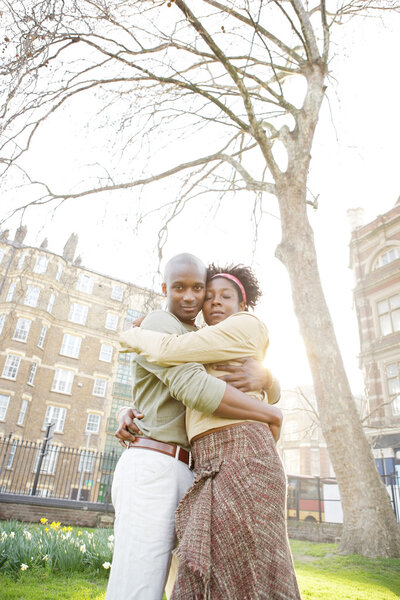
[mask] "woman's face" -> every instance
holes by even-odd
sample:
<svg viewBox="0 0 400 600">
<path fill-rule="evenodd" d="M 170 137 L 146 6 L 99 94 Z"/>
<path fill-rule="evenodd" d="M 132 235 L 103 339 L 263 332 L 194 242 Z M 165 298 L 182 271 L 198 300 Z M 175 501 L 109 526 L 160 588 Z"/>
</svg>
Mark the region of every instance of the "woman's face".
<svg viewBox="0 0 400 600">
<path fill-rule="evenodd" d="M 205 298 L 203 306 L 203 315 L 205 320 L 208 325 L 214 325 L 222 321 L 233 314 L 240 311 L 245 310 L 245 303 L 239 301 L 239 294 L 234 283 L 223 277 L 214 277 L 207 285 Z"/>
</svg>

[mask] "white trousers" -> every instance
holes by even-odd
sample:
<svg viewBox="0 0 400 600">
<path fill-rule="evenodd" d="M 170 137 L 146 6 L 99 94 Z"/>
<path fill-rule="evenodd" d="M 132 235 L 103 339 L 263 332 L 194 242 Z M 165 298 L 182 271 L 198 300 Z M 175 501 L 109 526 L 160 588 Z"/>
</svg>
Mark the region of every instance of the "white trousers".
<svg viewBox="0 0 400 600">
<path fill-rule="evenodd" d="M 115 470 L 112 488 L 112 500 L 115 510 L 114 536 L 114 552 L 109 582 L 105 600 L 162 600 L 163 592 L 171 558 L 171 552 L 175 543 L 175 511 L 180 500 L 193 482 L 193 474 L 182 461 L 148 449 L 130 448 L 121 455 Z"/>
</svg>

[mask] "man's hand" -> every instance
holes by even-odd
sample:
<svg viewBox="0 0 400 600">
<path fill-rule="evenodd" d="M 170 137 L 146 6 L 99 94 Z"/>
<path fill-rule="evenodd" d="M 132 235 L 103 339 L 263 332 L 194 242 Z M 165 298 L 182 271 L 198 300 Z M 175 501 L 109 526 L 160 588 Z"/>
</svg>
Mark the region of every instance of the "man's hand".
<svg viewBox="0 0 400 600">
<path fill-rule="evenodd" d="M 247 392 L 259 390 L 267 390 L 270 386 L 272 382 L 272 376 L 269 370 L 263 367 L 259 362 L 252 358 L 244 358 L 235 360 L 236 364 L 218 363 L 212 366 L 218 371 L 227 371 L 228 373 L 221 376 L 221 379 L 243 392 Z"/>
<path fill-rule="evenodd" d="M 119 439 L 119 443 L 125 448 L 128 446 L 129 442 L 133 442 L 136 438 L 135 433 L 141 435 L 141 431 L 133 420 L 134 418 L 141 419 L 145 416 L 134 408 L 128 408 L 120 412 L 119 419 L 119 425 L 114 435 Z"/>
</svg>

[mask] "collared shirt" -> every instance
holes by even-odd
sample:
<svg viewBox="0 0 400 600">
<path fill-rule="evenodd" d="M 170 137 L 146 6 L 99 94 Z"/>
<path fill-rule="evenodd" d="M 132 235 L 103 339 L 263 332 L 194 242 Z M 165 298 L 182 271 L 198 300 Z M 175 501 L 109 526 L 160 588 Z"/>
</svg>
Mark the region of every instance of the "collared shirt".
<svg viewBox="0 0 400 600">
<path fill-rule="evenodd" d="M 201 364 L 190 362 L 170 368 L 151 363 L 141 356 L 135 356 L 133 363 L 134 386 L 133 395 L 135 408 L 144 414 L 144 419 L 135 419 L 135 422 L 144 435 L 160 441 L 177 444 L 184 448 L 189 449 L 189 445 L 185 427 L 185 415 L 186 407 L 197 410 L 206 414 L 212 414 L 218 407 L 225 392 L 226 384 L 215 377 L 209 375 Z M 197 328 L 181 323 L 172 313 L 160 310 L 149 314 L 141 325 L 141 329 L 181 335 Z M 130 333 L 136 330 L 132 328 L 121 335 L 122 341 L 121 345 L 129 351 L 128 341 Z"/>
<path fill-rule="evenodd" d="M 204 328 L 195 332 L 187 333 L 183 336 L 179 335 L 162 335 L 151 332 L 144 332 L 133 329 L 123 334 L 126 342 L 134 349 L 141 352 L 141 356 L 163 365 L 175 365 L 184 363 L 188 361 L 198 361 L 204 363 L 224 362 L 244 357 L 252 357 L 259 361 L 263 361 L 269 342 L 268 331 L 266 325 L 252 313 L 240 311 L 214 326 Z M 241 421 L 225 419 L 208 414 L 204 415 L 204 411 L 196 406 L 188 406 L 186 418 L 186 428 L 189 439 L 207 430 Z M 279 382 L 275 380 L 271 388 L 267 393 L 263 391 L 249 392 L 254 396 L 273 404 L 279 400 L 280 394 Z M 217 375 L 222 375 L 221 371 L 215 371 L 209 363 L 206 372 Z"/>
</svg>

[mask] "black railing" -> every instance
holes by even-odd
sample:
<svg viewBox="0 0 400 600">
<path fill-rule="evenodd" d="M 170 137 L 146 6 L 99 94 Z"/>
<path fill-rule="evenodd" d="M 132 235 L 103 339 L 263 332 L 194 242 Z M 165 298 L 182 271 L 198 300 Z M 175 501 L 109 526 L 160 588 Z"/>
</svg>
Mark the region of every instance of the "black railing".
<svg viewBox="0 0 400 600">
<path fill-rule="evenodd" d="M 119 454 L 114 451 L 107 453 L 56 446 L 50 443 L 43 449 L 43 444 L 9 438 L 0 440 L 0 493 L 5 493 L 29 496 L 38 496 L 61 499 L 84 501 L 94 503 L 110 503 L 112 477 Z"/>
</svg>

